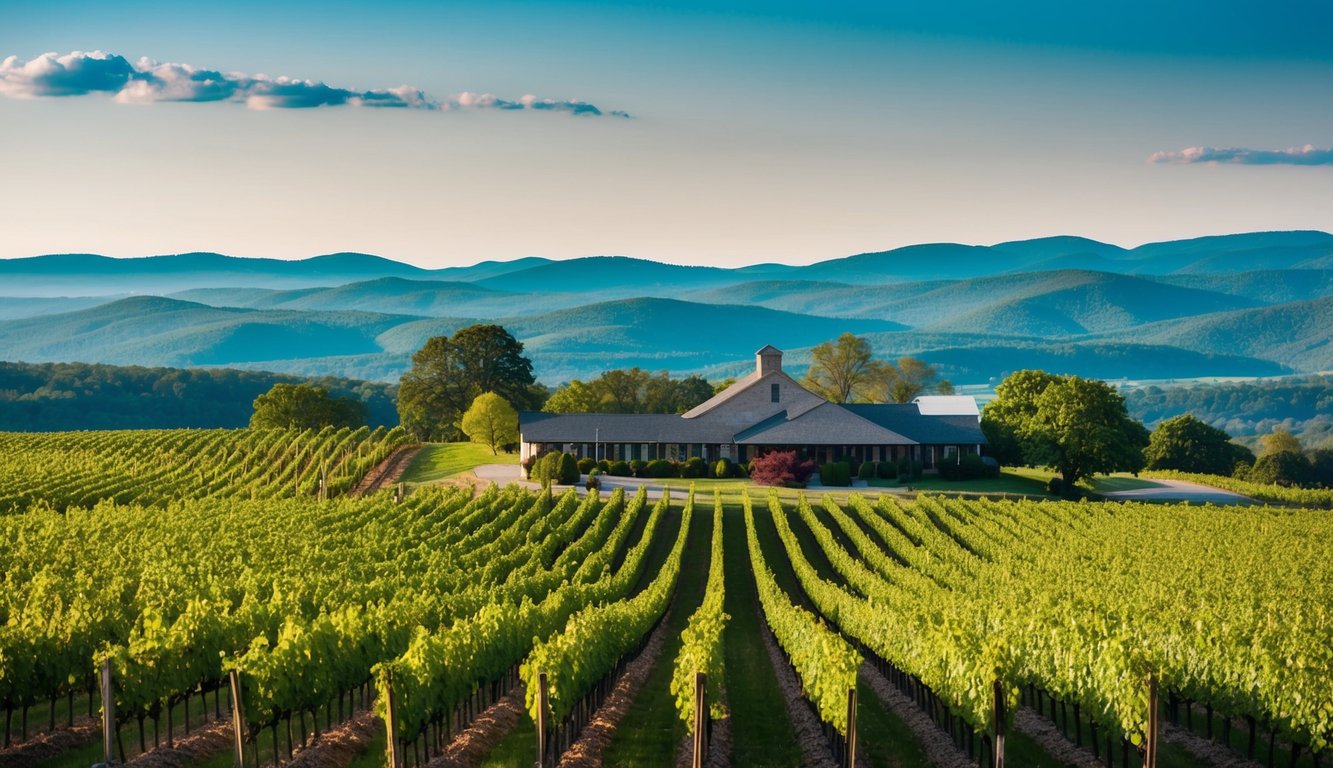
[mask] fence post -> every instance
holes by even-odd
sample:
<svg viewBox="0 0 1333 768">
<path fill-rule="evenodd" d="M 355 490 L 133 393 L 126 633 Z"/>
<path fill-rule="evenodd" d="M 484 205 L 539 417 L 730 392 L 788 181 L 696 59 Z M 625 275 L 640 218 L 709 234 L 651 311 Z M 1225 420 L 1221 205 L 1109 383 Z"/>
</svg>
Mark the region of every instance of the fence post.
<svg viewBox="0 0 1333 768">
<path fill-rule="evenodd" d="M 854 768 L 856 761 L 857 739 L 857 693 L 856 686 L 851 686 L 848 692 L 847 735 L 847 745 L 845 759 L 846 768 Z"/>
<path fill-rule="evenodd" d="M 112 666 L 110 658 L 105 658 L 102 663 L 100 674 L 102 706 L 103 752 L 104 764 L 111 765 L 115 763 L 115 745 L 116 723 L 112 671 Z"/>
<path fill-rule="evenodd" d="M 550 731 L 548 700 L 549 691 L 547 677 L 545 672 L 539 672 L 538 679 L 538 701 L 537 734 L 537 768 L 544 768 L 547 764 L 547 752 L 551 736 Z"/>
<path fill-rule="evenodd" d="M 1004 768 L 1006 701 L 1004 687 L 1000 681 L 996 680 L 993 684 L 994 700 L 993 704 L 994 716 L 994 734 L 992 746 L 992 768 Z"/>
<path fill-rule="evenodd" d="M 238 669 L 231 669 L 228 673 L 232 710 L 232 714 L 234 761 L 235 768 L 245 768 L 246 719 L 244 714 L 241 682 Z"/>
<path fill-rule="evenodd" d="M 1158 683 L 1155 675 L 1150 675 L 1148 681 L 1149 696 L 1147 732 L 1145 742 L 1144 768 L 1156 768 L 1158 747 L 1159 726 L 1158 719 Z"/>
<path fill-rule="evenodd" d="M 398 730 L 396 698 L 392 682 L 391 672 L 386 672 L 385 679 L 385 702 L 388 760 L 389 768 L 402 768 L 405 757 L 403 746 L 396 735 Z"/>
<path fill-rule="evenodd" d="M 708 748 L 707 737 L 708 718 L 706 696 L 706 685 L 707 677 L 705 673 L 696 671 L 694 691 L 694 722 L 692 768 L 703 768 Z"/>
</svg>

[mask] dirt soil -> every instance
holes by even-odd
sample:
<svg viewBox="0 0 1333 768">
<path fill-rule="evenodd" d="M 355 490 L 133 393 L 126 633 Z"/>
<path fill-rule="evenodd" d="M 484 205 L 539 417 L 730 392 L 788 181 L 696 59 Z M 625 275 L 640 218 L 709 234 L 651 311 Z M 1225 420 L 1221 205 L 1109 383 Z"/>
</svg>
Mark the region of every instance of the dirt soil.
<svg viewBox="0 0 1333 768">
<path fill-rule="evenodd" d="M 448 744 L 443 755 L 435 758 L 429 762 L 427 768 L 475 768 L 483 763 L 485 759 L 517 725 L 524 711 L 525 686 L 521 682 L 498 701 L 475 718 L 472 724 Z"/>
<path fill-rule="evenodd" d="M 932 719 L 876 669 L 868 662 L 864 662 L 859 671 L 860 675 L 883 705 L 907 725 L 923 748 L 932 764 L 944 768 L 970 768 L 972 763 L 963 752 L 956 748 L 950 738 Z"/>
<path fill-rule="evenodd" d="M 232 749 L 233 741 L 232 721 L 228 719 L 213 722 L 194 730 L 187 736 L 175 739 L 173 747 L 169 748 L 164 745 L 137 756 L 127 761 L 126 765 L 138 768 L 183 768 Z"/>
<path fill-rule="evenodd" d="M 595 712 L 591 721 L 584 729 L 579 738 L 561 758 L 558 765 L 562 768 L 601 768 L 603 753 L 612 741 L 616 728 L 628 713 L 662 651 L 670 615 L 669 610 L 651 634 L 643 650 L 627 667 L 603 705 Z"/>
<path fill-rule="evenodd" d="M 411 446 L 400 448 L 366 474 L 350 493 L 351 497 L 357 498 L 365 496 L 387 487 L 390 487 L 399 481 L 412 460 L 420 450 L 420 446 Z"/>
<path fill-rule="evenodd" d="M 801 765 L 810 768 L 837 768 L 819 720 L 811 706 L 804 699 L 804 691 L 793 669 L 782 651 L 761 615 L 760 623 L 764 644 L 775 672 L 778 683 L 783 692 L 784 704 L 802 755 Z M 858 753 L 857 768 L 868 766 L 863 755 Z"/>
<path fill-rule="evenodd" d="M 344 768 L 365 752 L 369 743 L 376 734 L 384 730 L 383 721 L 374 714 L 373 710 L 366 710 L 340 725 L 322 733 L 314 744 L 295 753 L 293 759 L 287 764 L 288 768 Z"/>
<path fill-rule="evenodd" d="M 76 720 L 73 727 L 58 726 L 55 730 L 32 735 L 27 741 L 13 744 L 8 748 L 0 748 L 0 766 L 7 768 L 30 768 L 70 750 L 76 749 L 98 741 L 101 735 L 100 718 L 85 718 Z"/>
</svg>

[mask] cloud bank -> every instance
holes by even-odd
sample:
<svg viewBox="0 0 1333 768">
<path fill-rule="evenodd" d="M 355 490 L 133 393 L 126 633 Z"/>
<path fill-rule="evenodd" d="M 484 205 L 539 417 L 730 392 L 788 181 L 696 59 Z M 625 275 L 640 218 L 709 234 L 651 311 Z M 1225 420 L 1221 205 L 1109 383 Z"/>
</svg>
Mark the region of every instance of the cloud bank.
<svg viewBox="0 0 1333 768">
<path fill-rule="evenodd" d="M 0 62 L 0 94 L 16 98 L 61 97 L 108 93 L 119 103 L 146 104 L 161 102 L 239 102 L 252 109 L 298 109 L 328 107 L 404 108 L 434 110 L 530 110 L 564 112 L 571 115 L 629 117 L 623 110 L 602 110 L 586 101 L 539 98 L 530 94 L 511 101 L 488 94 L 464 93 L 439 101 L 410 86 L 363 91 L 342 88 L 315 81 L 203 69 L 188 64 L 161 63 L 144 57 L 133 63 L 119 55 L 98 51 L 75 51 L 68 54 L 46 53 L 26 62 L 13 55 Z"/>
<path fill-rule="evenodd" d="M 1302 147 L 1279 150 L 1265 150 L 1242 148 L 1191 147 L 1175 152 L 1157 152 L 1148 157 L 1148 162 L 1154 164 L 1195 164 L 1199 163 L 1265 165 L 1333 165 L 1333 149 L 1322 149 L 1309 144 Z"/>
</svg>

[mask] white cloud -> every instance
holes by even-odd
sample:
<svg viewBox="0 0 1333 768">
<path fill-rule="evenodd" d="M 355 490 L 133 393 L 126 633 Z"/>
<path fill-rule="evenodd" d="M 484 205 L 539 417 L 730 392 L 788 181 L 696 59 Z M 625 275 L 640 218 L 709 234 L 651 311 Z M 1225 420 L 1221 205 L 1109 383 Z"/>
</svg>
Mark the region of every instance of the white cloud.
<svg viewBox="0 0 1333 768">
<path fill-rule="evenodd" d="M 1203 163 L 1226 164 L 1267 165 L 1281 164 L 1292 165 L 1333 165 L 1333 149 L 1320 149 L 1311 144 L 1302 147 L 1274 150 L 1239 148 L 1190 147 L 1179 151 L 1154 153 L 1147 160 L 1153 164 L 1194 164 Z"/>
<path fill-rule="evenodd" d="M 574 100 L 554 100 L 528 95 L 509 101 L 488 93 L 480 94 L 465 91 L 442 103 L 411 86 L 361 91 L 327 85 L 319 81 L 220 72 L 181 63 L 162 63 L 143 57 L 133 64 L 123 57 L 99 51 L 85 52 L 76 51 L 68 54 L 46 53 L 26 62 L 13 55 L 0 62 L 0 94 L 20 98 L 75 96 L 97 93 L 113 94 L 116 102 L 131 104 L 151 104 L 159 102 L 237 102 L 257 110 L 345 106 L 371 108 L 514 110 L 560 111 L 575 115 L 630 117 L 620 110 L 604 112 L 590 103 Z"/>
</svg>

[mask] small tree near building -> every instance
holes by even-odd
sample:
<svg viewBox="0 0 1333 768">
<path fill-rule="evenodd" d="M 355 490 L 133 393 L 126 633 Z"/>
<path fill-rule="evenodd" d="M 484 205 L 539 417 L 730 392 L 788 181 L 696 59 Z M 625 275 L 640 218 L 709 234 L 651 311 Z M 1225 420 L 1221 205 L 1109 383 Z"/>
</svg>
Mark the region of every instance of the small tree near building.
<svg viewBox="0 0 1333 768">
<path fill-rule="evenodd" d="M 518 413 L 504 398 L 493 392 L 489 392 L 477 396 L 462 417 L 461 426 L 463 431 L 472 442 L 488 445 L 494 455 L 498 453 L 499 448 L 512 445 L 518 441 Z"/>
</svg>

